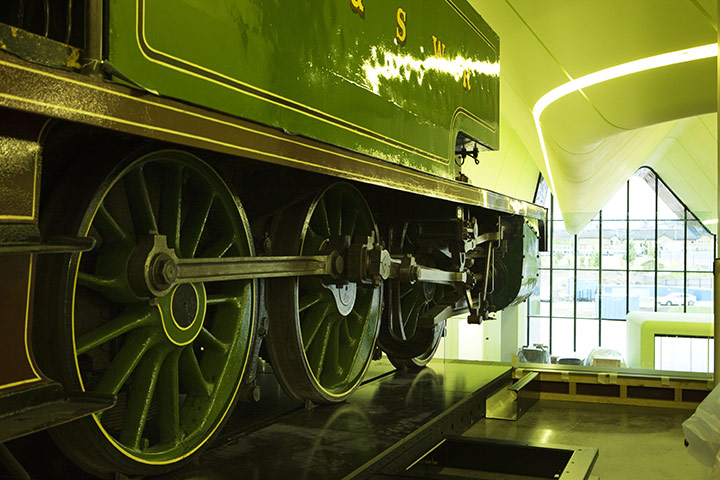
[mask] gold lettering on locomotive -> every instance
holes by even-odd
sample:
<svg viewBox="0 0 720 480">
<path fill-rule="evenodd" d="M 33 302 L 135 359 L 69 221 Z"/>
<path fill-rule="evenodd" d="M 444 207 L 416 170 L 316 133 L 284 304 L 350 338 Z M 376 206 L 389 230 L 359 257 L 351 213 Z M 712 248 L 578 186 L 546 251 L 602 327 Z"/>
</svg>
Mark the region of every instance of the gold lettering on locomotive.
<svg viewBox="0 0 720 480">
<path fill-rule="evenodd" d="M 468 93 L 471 89 L 470 77 L 471 73 L 469 69 L 465 69 L 463 72 L 462 81 L 463 87 Z"/>
<path fill-rule="evenodd" d="M 407 14 L 402 8 L 398 8 L 396 14 L 396 24 L 397 22 L 396 31 L 396 40 L 399 45 L 404 45 L 407 37 L 407 26 L 406 28 Z"/>
<path fill-rule="evenodd" d="M 364 9 L 363 0 L 350 0 L 351 7 L 354 13 L 359 13 L 362 17 L 364 14 Z"/>
<path fill-rule="evenodd" d="M 434 54 L 436 57 L 441 58 L 444 56 L 446 45 L 439 40 L 436 36 L 432 35 Z"/>
</svg>

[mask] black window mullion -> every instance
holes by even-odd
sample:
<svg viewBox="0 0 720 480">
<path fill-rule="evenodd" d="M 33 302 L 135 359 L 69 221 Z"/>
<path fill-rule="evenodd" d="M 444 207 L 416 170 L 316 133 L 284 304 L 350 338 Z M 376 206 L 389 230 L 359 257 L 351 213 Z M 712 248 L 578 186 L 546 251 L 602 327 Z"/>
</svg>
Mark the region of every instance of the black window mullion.
<svg viewBox="0 0 720 480">
<path fill-rule="evenodd" d="M 687 312 L 687 261 L 688 239 L 687 230 L 688 232 L 688 211 L 686 207 L 683 211 L 684 215 L 684 229 L 683 236 L 684 234 L 683 245 L 684 246 L 683 253 L 683 312 Z"/>
<path fill-rule="evenodd" d="M 548 349 L 551 353 L 552 341 L 552 332 L 553 310 L 553 300 L 554 260 L 554 231 L 555 227 L 554 202 L 554 195 L 550 194 L 550 210 L 552 222 L 551 224 L 550 247 L 550 257 L 549 274 L 550 282 L 548 319 L 549 323 Z"/>
<path fill-rule="evenodd" d="M 578 273 L 577 271 L 578 249 L 578 236 L 577 233 L 574 237 L 574 252 L 573 283 L 574 287 L 573 296 L 573 351 L 577 351 L 577 277 Z"/>
<path fill-rule="evenodd" d="M 602 323 L 601 319 L 602 315 L 602 269 L 603 247 L 603 232 L 602 225 L 603 227 L 602 209 L 599 213 L 598 233 L 598 250 L 599 254 L 598 267 L 597 300 L 598 310 L 597 316 L 598 320 L 598 345 L 602 347 Z"/>
<path fill-rule="evenodd" d="M 654 179 L 655 189 L 655 202 L 654 235 L 654 277 L 653 294 L 654 302 L 653 311 L 657 313 L 658 277 L 658 206 L 659 202 L 658 181 L 657 175 L 656 174 Z"/>
<path fill-rule="evenodd" d="M 630 185 L 629 180 L 626 183 L 626 273 L 626 316 L 629 311 L 629 288 L 630 284 L 629 280 L 630 270 L 630 223 L 629 215 L 630 197 Z"/>
</svg>

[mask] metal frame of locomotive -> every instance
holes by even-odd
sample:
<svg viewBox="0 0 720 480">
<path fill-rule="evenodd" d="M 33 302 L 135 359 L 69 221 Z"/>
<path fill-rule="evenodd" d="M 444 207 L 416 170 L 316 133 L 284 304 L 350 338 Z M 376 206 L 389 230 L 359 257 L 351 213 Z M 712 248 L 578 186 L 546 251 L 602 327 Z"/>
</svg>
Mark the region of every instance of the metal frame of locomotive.
<svg viewBox="0 0 720 480">
<path fill-rule="evenodd" d="M 0 339 L 0 442 L 62 423 L 50 432 L 65 454 L 91 473 L 158 473 L 182 464 L 216 433 L 236 400 L 257 398 L 256 369 L 260 355 L 271 363 L 280 384 L 296 401 L 341 402 L 357 387 L 378 346 L 397 366 L 422 367 L 433 356 L 449 316 L 465 310 L 474 324 L 529 294 L 535 286 L 537 246 L 544 241 L 545 209 L 462 183 L 461 161 L 498 146 L 498 38 L 464 0 L 423 0 L 404 6 L 396 2 L 324 1 L 311 8 L 288 3 L 230 0 L 208 6 L 203 1 L 6 1 L 0 9 L 0 255 L 0 312 L 4 332 Z"/>
</svg>

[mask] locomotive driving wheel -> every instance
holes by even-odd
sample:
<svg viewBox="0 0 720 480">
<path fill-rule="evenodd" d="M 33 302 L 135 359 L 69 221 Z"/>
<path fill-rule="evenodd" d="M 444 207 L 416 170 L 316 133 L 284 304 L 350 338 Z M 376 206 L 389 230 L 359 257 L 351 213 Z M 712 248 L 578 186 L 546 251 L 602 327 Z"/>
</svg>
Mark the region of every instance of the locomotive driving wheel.
<svg viewBox="0 0 720 480">
<path fill-rule="evenodd" d="M 44 231 L 94 237 L 96 248 L 83 254 L 51 258 L 40 271 L 39 292 L 59 292 L 55 305 L 39 306 L 49 337 L 39 347 L 43 352 L 43 368 L 65 384 L 66 389 L 115 394 L 119 400 L 114 408 L 54 429 L 52 435 L 64 453 L 89 472 L 105 476 L 118 472 L 141 475 L 159 473 L 177 467 L 203 446 L 216 433 L 232 407 L 245 374 L 254 336 L 255 285 L 253 281 L 232 281 L 180 284 L 158 299 L 146 297 L 132 289 L 132 256 L 144 235 L 162 234 L 179 258 L 203 258 L 253 255 L 248 226 L 242 207 L 218 174 L 207 164 L 187 152 L 167 150 L 128 157 L 108 175 L 89 173 L 98 166 L 90 164 L 84 172 L 86 188 L 77 187 L 57 193 L 44 220 Z"/>
<path fill-rule="evenodd" d="M 389 280 L 386 290 L 386 308 L 384 312 L 377 343 L 395 367 L 415 370 L 424 367 L 432 358 L 436 352 L 445 327 L 445 320 L 430 328 L 419 328 L 420 317 L 441 301 L 448 287 L 438 284 L 417 282 L 413 284 L 396 280 Z M 391 236 L 393 254 L 411 254 L 416 256 L 418 264 L 434 267 L 432 256 L 421 254 L 418 242 L 419 233 L 416 224 L 406 223 Z"/>
<path fill-rule="evenodd" d="M 358 386 L 371 360 L 378 329 L 382 300 L 381 287 L 351 283 L 332 283 L 316 277 L 296 277 L 270 280 L 268 302 L 269 313 L 268 350 L 275 373 L 287 393 L 296 400 L 329 403 L 342 401 Z M 338 183 L 330 186 L 311 199 L 297 203 L 287 208 L 274 218 L 271 234 L 273 255 L 314 255 L 323 251 L 330 242 L 343 236 L 367 238 L 373 234 L 377 237 L 377 229 L 371 212 L 360 192 L 348 184 Z"/>
</svg>

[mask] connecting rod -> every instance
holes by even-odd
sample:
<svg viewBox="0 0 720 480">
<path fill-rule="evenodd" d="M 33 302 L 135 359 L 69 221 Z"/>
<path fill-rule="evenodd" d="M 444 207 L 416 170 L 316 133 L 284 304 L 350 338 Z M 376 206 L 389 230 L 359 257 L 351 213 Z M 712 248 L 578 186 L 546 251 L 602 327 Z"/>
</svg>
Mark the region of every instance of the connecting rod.
<svg viewBox="0 0 720 480">
<path fill-rule="evenodd" d="M 201 258 L 186 259 L 177 257 L 173 249 L 169 248 L 163 235 L 151 234 L 139 240 L 139 247 L 129 264 L 129 276 L 132 287 L 139 294 L 159 297 L 168 293 L 173 286 L 184 283 L 208 282 L 260 278 L 271 278 L 305 276 L 325 276 L 332 282 L 378 283 L 389 278 L 397 278 L 402 281 L 447 284 L 464 284 L 468 277 L 468 273 L 446 271 L 417 265 L 412 255 L 395 260 L 370 238 L 366 244 L 352 245 L 343 252 L 333 251 L 326 254 L 309 256 L 277 256 L 255 257 Z"/>
</svg>

